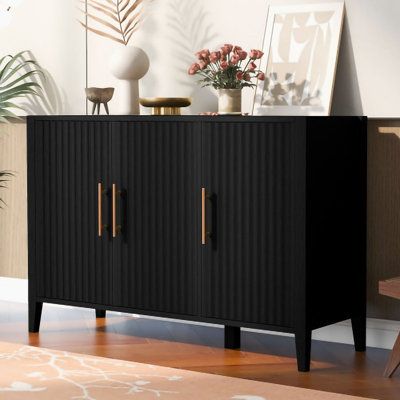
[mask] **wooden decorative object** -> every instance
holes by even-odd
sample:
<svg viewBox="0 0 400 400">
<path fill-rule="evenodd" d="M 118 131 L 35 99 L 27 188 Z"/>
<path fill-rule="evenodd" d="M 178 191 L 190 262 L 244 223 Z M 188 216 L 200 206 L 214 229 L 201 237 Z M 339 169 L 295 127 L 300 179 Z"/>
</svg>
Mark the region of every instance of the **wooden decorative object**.
<svg viewBox="0 0 400 400">
<path fill-rule="evenodd" d="M 107 103 L 112 99 L 114 92 L 114 88 L 99 88 L 91 87 L 85 89 L 87 99 L 93 103 L 92 114 L 95 114 L 97 106 L 97 114 L 100 114 L 100 105 L 103 104 L 106 111 L 107 115 L 109 115 L 109 109 Z"/>
<path fill-rule="evenodd" d="M 379 283 L 379 293 L 383 295 L 397 299 L 400 299 L 400 276 L 392 279 L 381 281 Z M 396 341 L 387 364 L 384 372 L 384 376 L 388 378 L 392 376 L 400 364 L 400 332 Z"/>
<path fill-rule="evenodd" d="M 145 107 L 149 107 L 152 108 L 152 115 L 181 115 L 181 107 L 187 107 L 191 105 L 191 98 L 184 98 L 172 97 L 170 98 L 140 98 L 140 104 Z"/>
</svg>

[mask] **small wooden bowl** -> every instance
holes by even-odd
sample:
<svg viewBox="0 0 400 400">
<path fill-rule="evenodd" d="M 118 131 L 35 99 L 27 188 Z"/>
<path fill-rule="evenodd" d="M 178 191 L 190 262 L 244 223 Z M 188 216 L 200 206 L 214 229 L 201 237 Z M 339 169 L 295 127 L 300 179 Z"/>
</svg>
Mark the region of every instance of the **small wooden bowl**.
<svg viewBox="0 0 400 400">
<path fill-rule="evenodd" d="M 110 88 L 101 88 L 91 87 L 85 89 L 86 95 L 88 100 L 94 103 L 105 103 L 109 102 L 112 98 L 114 93 L 114 88 L 108 87 Z"/>
</svg>

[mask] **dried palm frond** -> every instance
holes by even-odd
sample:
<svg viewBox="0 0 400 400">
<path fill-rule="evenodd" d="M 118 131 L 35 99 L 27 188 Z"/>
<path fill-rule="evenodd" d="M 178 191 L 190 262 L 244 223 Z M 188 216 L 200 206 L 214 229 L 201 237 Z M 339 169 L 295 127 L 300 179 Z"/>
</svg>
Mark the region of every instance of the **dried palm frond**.
<svg viewBox="0 0 400 400">
<path fill-rule="evenodd" d="M 14 102 L 15 99 L 29 95 L 39 95 L 37 90 L 41 86 L 36 82 L 32 81 L 32 76 L 41 72 L 37 64 L 34 60 L 24 58 L 25 50 L 13 56 L 9 55 L 0 58 L 0 122 L 8 122 L 8 118 L 18 118 L 17 115 L 10 109 L 24 109 Z"/>
<path fill-rule="evenodd" d="M 14 174 L 8 171 L 0 171 L 0 189 L 8 187 L 6 185 L 6 183 L 10 180 L 7 178 L 9 178 L 15 175 Z M 0 210 L 5 204 L 5 203 L 0 197 Z"/>
<path fill-rule="evenodd" d="M 79 21 L 83 27 L 96 34 L 107 38 L 127 46 L 133 34 L 138 29 L 142 15 L 141 6 L 144 0 L 81 0 L 79 1 L 87 6 L 87 11 L 81 10 L 85 16 L 87 16 L 86 22 Z M 95 22 L 95 27 L 88 22 Z"/>
</svg>

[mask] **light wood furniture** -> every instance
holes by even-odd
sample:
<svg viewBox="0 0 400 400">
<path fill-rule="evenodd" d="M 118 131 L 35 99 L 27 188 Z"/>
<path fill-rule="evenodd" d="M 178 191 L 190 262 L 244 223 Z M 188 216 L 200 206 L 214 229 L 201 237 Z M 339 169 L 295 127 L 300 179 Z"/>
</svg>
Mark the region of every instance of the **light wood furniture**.
<svg viewBox="0 0 400 400">
<path fill-rule="evenodd" d="M 379 283 L 379 293 L 383 295 L 398 299 L 400 300 L 400 276 L 392 279 L 381 281 Z M 384 374 L 385 377 L 391 377 L 399 366 L 400 364 L 400 332 L 396 341 L 385 369 Z"/>
<path fill-rule="evenodd" d="M 28 257 L 27 244 L 27 181 L 26 138 L 26 124 L 23 122 L 6 124 L 0 122 L 0 170 L 8 170 L 14 174 L 8 183 L 6 189 L 0 189 L 0 196 L 6 204 L 0 211 L 0 277 L 23 278 L 27 278 L 27 261 Z"/>
</svg>

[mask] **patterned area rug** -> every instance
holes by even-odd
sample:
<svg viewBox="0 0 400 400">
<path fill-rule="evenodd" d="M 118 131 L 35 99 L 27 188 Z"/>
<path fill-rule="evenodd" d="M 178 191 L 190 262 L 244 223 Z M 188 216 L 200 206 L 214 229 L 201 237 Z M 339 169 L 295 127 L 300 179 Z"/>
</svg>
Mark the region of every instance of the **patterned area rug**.
<svg viewBox="0 0 400 400">
<path fill-rule="evenodd" d="M 140 399 L 207 400 L 213 399 L 260 400 L 354 400 L 362 398 L 253 381 L 144 364 L 103 358 L 0 342 L 0 399 L 15 400 L 25 399 L 56 400 L 72 399 L 79 400 Z"/>
</svg>

